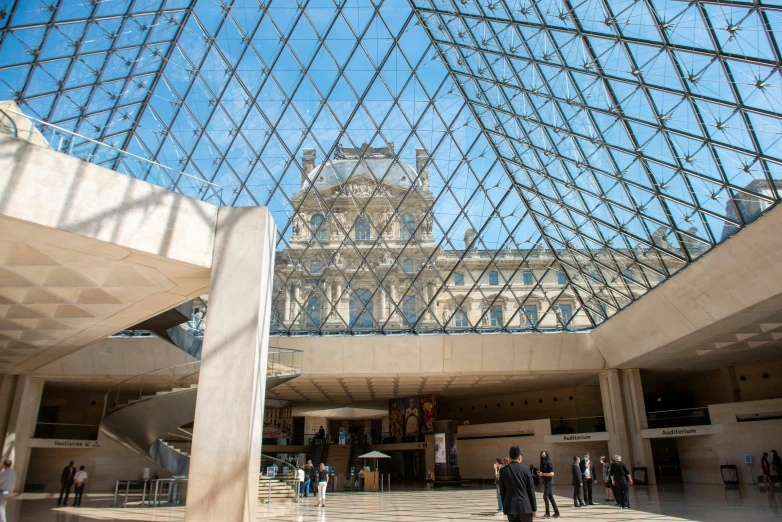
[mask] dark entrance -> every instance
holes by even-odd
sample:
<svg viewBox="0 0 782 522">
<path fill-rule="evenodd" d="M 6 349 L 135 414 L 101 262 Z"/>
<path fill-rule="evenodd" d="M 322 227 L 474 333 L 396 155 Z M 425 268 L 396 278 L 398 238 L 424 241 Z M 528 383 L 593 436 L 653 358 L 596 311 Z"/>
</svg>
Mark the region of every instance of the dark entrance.
<svg viewBox="0 0 782 522">
<path fill-rule="evenodd" d="M 654 465 L 654 470 L 658 483 L 671 482 L 682 482 L 680 463 L 676 438 L 661 438 L 650 440 Z"/>
</svg>

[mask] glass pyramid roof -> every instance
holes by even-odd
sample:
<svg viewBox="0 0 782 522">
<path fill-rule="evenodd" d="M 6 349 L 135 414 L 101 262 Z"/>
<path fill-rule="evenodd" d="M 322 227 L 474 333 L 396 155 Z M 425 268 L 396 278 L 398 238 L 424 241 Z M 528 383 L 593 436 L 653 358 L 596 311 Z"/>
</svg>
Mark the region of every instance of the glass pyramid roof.
<svg viewBox="0 0 782 522">
<path fill-rule="evenodd" d="M 780 1 L 581 0 L 0 0 L 0 99 L 14 99 L 26 114 L 223 187 L 223 205 L 268 205 L 278 225 L 278 254 L 272 333 L 422 333 L 588 329 L 600 324 L 755 219 L 780 199 L 782 183 L 782 5 Z M 109 167 L 144 179 L 145 173 L 115 161 Z"/>
</svg>

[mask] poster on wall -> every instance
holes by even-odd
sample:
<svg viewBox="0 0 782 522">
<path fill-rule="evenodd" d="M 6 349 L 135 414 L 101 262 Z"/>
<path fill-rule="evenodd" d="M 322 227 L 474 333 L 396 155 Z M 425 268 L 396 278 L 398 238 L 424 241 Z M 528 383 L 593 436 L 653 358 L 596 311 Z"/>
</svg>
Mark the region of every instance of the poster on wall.
<svg viewBox="0 0 782 522">
<path fill-rule="evenodd" d="M 446 455 L 446 433 L 436 433 L 434 436 L 434 452 L 435 464 L 446 464 L 447 460 Z"/>
<path fill-rule="evenodd" d="M 403 399 L 406 401 L 404 415 L 404 436 L 416 436 L 420 433 L 421 421 L 420 401 L 418 396 Z"/>
<path fill-rule="evenodd" d="M 437 419 L 436 394 L 420 395 L 420 402 L 422 413 L 421 433 L 434 433 L 434 423 Z"/>
<path fill-rule="evenodd" d="M 403 410 L 399 408 L 403 401 L 392 399 L 389 402 L 389 432 L 391 437 L 397 438 L 403 436 L 403 430 L 402 428 L 404 419 Z"/>
<path fill-rule="evenodd" d="M 274 438 L 278 439 L 290 437 L 292 432 L 292 403 L 285 401 L 276 401 L 270 399 L 266 401 L 266 406 L 264 410 L 264 419 L 263 438 Z"/>
</svg>

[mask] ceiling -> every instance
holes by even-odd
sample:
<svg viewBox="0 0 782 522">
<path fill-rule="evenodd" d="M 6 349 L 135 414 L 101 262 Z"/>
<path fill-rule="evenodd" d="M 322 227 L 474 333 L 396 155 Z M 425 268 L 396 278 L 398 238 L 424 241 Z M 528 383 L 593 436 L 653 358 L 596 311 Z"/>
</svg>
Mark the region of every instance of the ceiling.
<svg viewBox="0 0 782 522">
<path fill-rule="evenodd" d="M 356 377 L 331 377 L 312 375 L 306 375 L 267 391 L 269 398 L 297 401 L 323 401 L 339 403 L 343 402 L 380 400 L 429 393 L 435 393 L 439 396 L 447 398 L 465 398 L 583 385 L 597 382 L 598 372 L 560 372 L 548 374 L 547 373 L 479 375 L 394 376 Z"/>
<path fill-rule="evenodd" d="M 27 114 L 222 186 L 222 205 L 267 205 L 278 223 L 278 250 L 289 245 L 298 191 L 324 201 L 311 181 L 302 188 L 302 150 L 313 148 L 319 161 L 334 161 L 339 147 L 394 147 L 397 161 L 416 165 L 416 148 L 428 151 L 430 201 L 414 182 L 394 204 L 425 203 L 436 248 L 466 255 L 462 240 L 469 229 L 477 231 L 471 248 L 485 252 L 490 266 L 509 251 L 518 257 L 517 272 L 529 267 L 527 257 L 543 249 L 554 255 L 576 297 L 573 316 L 583 312 L 594 326 L 709 250 L 779 201 L 778 181 L 782 170 L 782 62 L 779 49 L 782 7 L 763 2 L 648 0 L 589 0 L 577 4 L 547 0 L 274 0 L 136 0 L 75 2 L 0 2 L 0 97 L 14 99 Z M 46 339 L 4 339 L 27 351 L 54 341 L 86 317 L 61 317 L 65 309 L 96 315 L 86 307 L 115 304 L 68 302 L 28 321 L 67 319 L 66 330 L 47 330 Z M 100 155 L 94 143 L 73 137 L 73 153 L 135 177 L 148 175 L 119 157 Z M 358 217 L 373 199 L 386 197 L 379 190 L 367 197 L 351 196 L 348 204 Z M 341 230 L 340 246 L 361 256 L 348 223 Z M 310 246 L 332 260 L 336 250 L 315 240 Z M 379 233 L 371 248 L 392 250 Z M 635 277 L 621 275 L 627 264 L 641 269 Z M 435 296 L 446 287 L 441 275 L 435 277 Z M 434 327 L 421 324 L 408 330 L 423 331 Z M 401 248 L 417 248 L 413 237 Z M 344 173 L 343 184 L 359 173 Z M 642 269 L 657 266 L 652 277 Z"/>
<path fill-rule="evenodd" d="M 58 230 L 0 217 L 0 353 L 0 373 L 22 373 L 39 368 L 96 341 L 202 293 L 209 283 L 209 270 L 151 256 L 132 256 L 132 250 Z"/>
</svg>

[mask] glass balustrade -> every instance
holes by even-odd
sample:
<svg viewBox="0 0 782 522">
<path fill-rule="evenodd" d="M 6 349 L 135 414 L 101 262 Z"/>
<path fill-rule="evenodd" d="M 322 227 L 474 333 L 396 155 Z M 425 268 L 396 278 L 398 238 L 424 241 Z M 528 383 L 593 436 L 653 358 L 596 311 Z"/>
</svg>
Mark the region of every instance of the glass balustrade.
<svg viewBox="0 0 782 522">
<path fill-rule="evenodd" d="M 585 433 L 606 432 L 605 418 L 602 416 L 594 416 L 592 417 L 567 418 L 551 419 L 551 431 L 552 435 L 561 435 L 581 433 Z"/>
<path fill-rule="evenodd" d="M 688 426 L 698 426 L 711 424 L 708 407 L 693 408 L 676 410 L 669 410 L 653 412 L 648 412 L 647 415 L 648 428 L 670 428 Z"/>
</svg>

